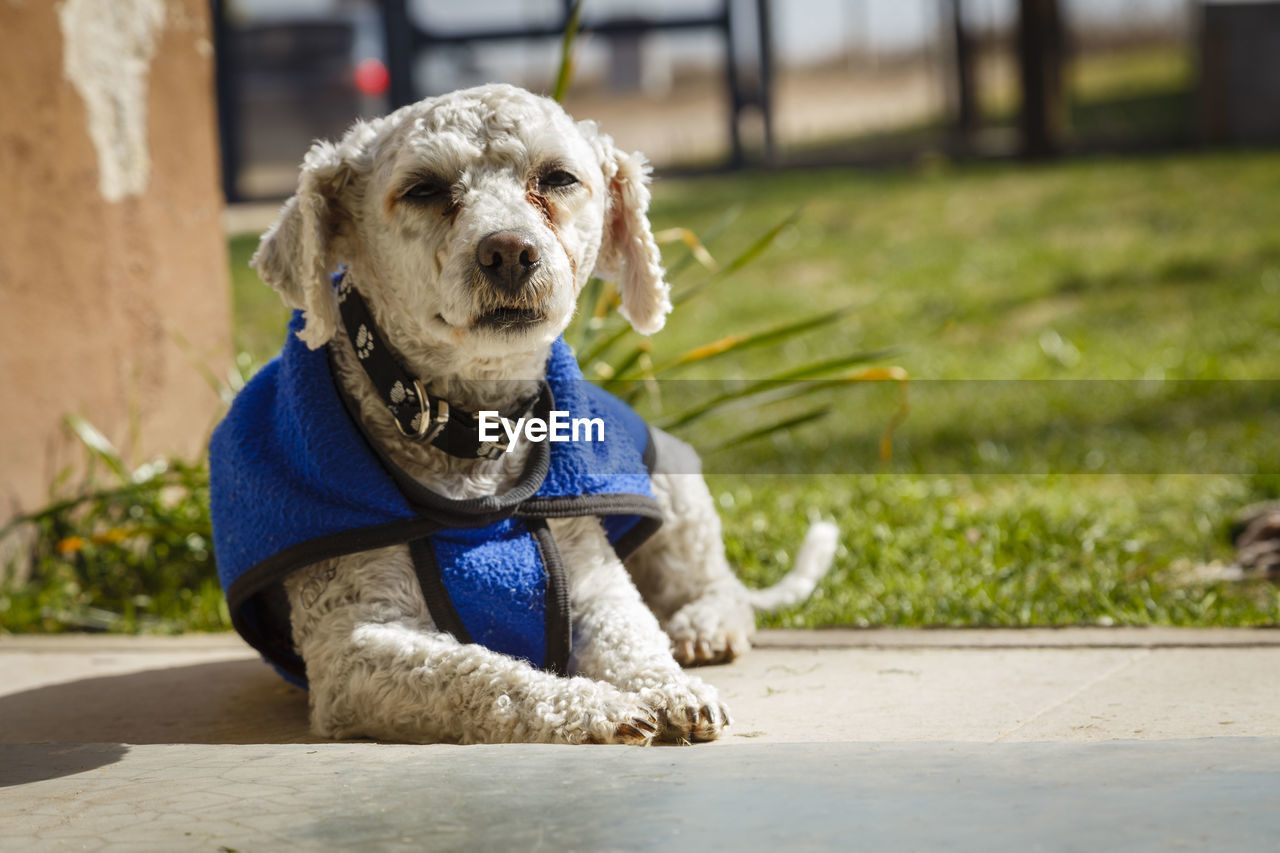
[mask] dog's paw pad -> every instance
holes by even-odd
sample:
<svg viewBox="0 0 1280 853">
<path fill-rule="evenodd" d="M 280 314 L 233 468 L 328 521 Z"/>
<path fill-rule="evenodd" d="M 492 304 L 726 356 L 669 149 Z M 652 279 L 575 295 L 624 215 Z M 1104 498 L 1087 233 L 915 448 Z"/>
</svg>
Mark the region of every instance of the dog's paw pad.
<svg viewBox="0 0 1280 853">
<path fill-rule="evenodd" d="M 713 740 L 719 737 L 724 728 L 731 724 L 731 718 L 727 708 L 718 700 L 714 689 L 697 679 L 691 679 L 687 687 L 663 690 L 641 691 L 642 698 L 649 704 L 659 708 L 660 729 L 656 738 L 665 742 L 697 742 Z"/>
<path fill-rule="evenodd" d="M 661 723 L 657 714 L 641 709 L 640 713 L 635 714 L 625 721 L 618 723 L 604 723 L 604 731 L 599 727 L 585 737 L 584 742 L 591 744 L 603 744 L 648 745 L 660 731 Z"/>
<path fill-rule="evenodd" d="M 618 742 L 633 744 L 643 744 L 648 742 L 659 732 L 659 722 L 655 714 L 642 717 L 637 717 L 618 726 L 615 736 Z"/>
<path fill-rule="evenodd" d="M 749 607 L 743 603 L 717 596 L 712 599 L 699 599 L 683 607 L 663 626 L 670 639 L 673 657 L 683 666 L 694 666 L 728 662 L 750 649 L 750 636 L 754 630 L 754 618 Z"/>
<path fill-rule="evenodd" d="M 660 737 L 663 741 L 686 742 L 703 742 L 717 739 L 725 728 L 731 725 L 732 720 L 726 707 L 718 703 L 711 703 L 698 706 L 689 706 L 672 713 L 663 715 L 663 727 Z"/>
</svg>

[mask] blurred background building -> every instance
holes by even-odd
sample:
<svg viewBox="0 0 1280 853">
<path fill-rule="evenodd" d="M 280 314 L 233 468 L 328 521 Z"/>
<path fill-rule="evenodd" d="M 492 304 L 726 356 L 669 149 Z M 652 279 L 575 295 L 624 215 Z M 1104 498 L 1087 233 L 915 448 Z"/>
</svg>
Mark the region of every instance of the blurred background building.
<svg viewBox="0 0 1280 853">
<path fill-rule="evenodd" d="M 731 163 L 885 162 L 941 153 L 953 156 L 1051 155 L 1063 151 L 1168 148 L 1198 143 L 1273 142 L 1280 138 L 1280 3 L 1147 0 L 586 0 L 568 109 L 596 119 L 625 146 L 642 150 L 663 168 L 706 168 Z M 282 196 L 291 189 L 302 152 L 312 138 L 340 135 L 352 116 L 377 114 L 400 102 L 489 81 L 507 81 L 548 92 L 555 78 L 568 0 L 488 0 L 468 4 L 429 0 L 220 0 L 220 82 L 228 193 L 237 198 Z M 690 24 L 724 19 L 724 26 Z"/>
</svg>

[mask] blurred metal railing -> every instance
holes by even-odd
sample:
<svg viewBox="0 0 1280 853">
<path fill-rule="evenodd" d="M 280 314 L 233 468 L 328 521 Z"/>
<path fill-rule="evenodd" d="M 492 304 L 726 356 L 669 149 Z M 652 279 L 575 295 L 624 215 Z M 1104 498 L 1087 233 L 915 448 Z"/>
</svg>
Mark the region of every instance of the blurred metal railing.
<svg viewBox="0 0 1280 853">
<path fill-rule="evenodd" d="M 748 159 L 743 137 L 744 118 L 753 110 L 758 111 L 763 125 L 763 157 L 767 163 L 773 156 L 772 106 L 771 102 L 772 68 L 768 0 L 721 0 L 717 8 L 708 13 L 657 17 L 629 17 L 584 21 L 581 31 L 611 38 L 636 38 L 653 33 L 681 31 L 708 31 L 719 35 L 724 47 L 723 73 L 730 116 L 730 167 L 744 166 Z M 441 31 L 417 24 L 409 13 L 407 0 L 383 0 L 382 4 L 388 67 L 391 80 L 389 95 L 393 109 L 415 101 L 422 95 L 416 90 L 413 68 L 420 53 L 438 47 L 483 42 L 559 38 L 570 24 L 574 0 L 563 0 L 559 18 L 547 23 L 504 28 Z M 754 49 L 744 56 L 741 42 L 752 24 L 754 28 Z"/>
</svg>

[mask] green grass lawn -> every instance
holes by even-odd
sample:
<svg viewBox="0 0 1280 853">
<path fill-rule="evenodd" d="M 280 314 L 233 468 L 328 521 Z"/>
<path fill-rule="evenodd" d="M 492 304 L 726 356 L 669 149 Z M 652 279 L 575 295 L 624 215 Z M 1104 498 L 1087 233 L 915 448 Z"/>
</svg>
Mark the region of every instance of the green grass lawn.
<svg viewBox="0 0 1280 853">
<path fill-rule="evenodd" d="M 766 584 L 783 574 L 811 516 L 833 518 L 844 532 L 836 567 L 811 602 L 772 621 L 788 625 L 1274 624 L 1280 620 L 1280 596 L 1271 584 L 1199 581 L 1194 566 L 1231 557 L 1226 531 L 1232 513 L 1251 502 L 1280 495 L 1280 381 L 1280 327 L 1280 157 L 1271 152 L 1084 160 L 1049 166 L 996 165 L 881 172 L 834 170 L 739 175 L 659 183 L 652 212 L 655 229 L 683 226 L 717 236 L 707 247 L 723 263 L 797 207 L 803 214 L 762 256 L 679 307 L 668 329 L 651 340 L 654 363 L 726 334 L 756 330 L 826 309 L 858 306 L 837 328 L 696 365 L 682 375 L 703 380 L 756 379 L 793 364 L 859 349 L 897 348 L 878 364 L 899 364 L 912 375 L 912 411 L 895 435 L 892 461 L 878 462 L 876 443 L 897 404 L 897 387 L 852 386 L 825 393 L 831 415 L 788 433 L 705 457 L 711 486 L 721 505 L 731 556 L 750 583 Z M 283 314 L 245 266 L 256 239 L 233 238 L 238 345 L 262 359 L 279 344 Z M 713 447 L 726 422 L 712 418 L 684 433 L 700 447 Z M 676 284 L 693 285 L 706 275 L 697 265 L 683 265 Z M 641 396 L 640 408 L 661 415 L 657 401 Z M 674 248 L 667 263 L 680 266 L 685 249 Z M 758 416 L 749 410 L 729 416 L 742 423 Z M 695 398 L 710 386 L 682 385 Z"/>
<path fill-rule="evenodd" d="M 1230 559 L 1224 527 L 1235 509 L 1277 492 L 1280 397 L 1275 382 L 1222 382 L 1280 379 L 1280 190 L 1280 157 L 1270 153 L 1077 162 L 1033 169 L 1008 166 L 877 174 L 831 171 L 680 183 L 660 189 L 656 221 L 705 228 L 728 206 L 742 205 L 742 215 L 715 254 L 724 255 L 796 205 L 805 213 L 786 240 L 689 310 L 698 316 L 655 340 L 655 351 L 679 350 L 714 330 L 748 329 L 813 308 L 865 305 L 840 333 L 788 344 L 786 353 L 760 352 L 740 370 L 762 374 L 779 361 L 831 354 L 842 348 L 900 346 L 894 361 L 908 369 L 916 384 L 912 414 L 898 432 L 892 474 L 766 478 L 741 474 L 799 456 L 806 471 L 875 471 L 875 439 L 890 411 L 881 392 L 849 388 L 831 418 L 761 447 L 735 449 L 731 459 L 708 458 L 736 560 L 752 582 L 765 583 L 783 572 L 810 513 L 836 518 L 845 534 L 838 567 L 813 603 L 780 617 L 782 624 L 1275 624 L 1280 605 L 1274 586 L 1198 583 L 1187 570 L 1204 561 Z M 1072 453 L 1081 434 L 1112 458 L 1090 467 Z M 1084 382 L 1103 380 L 1188 380 L 1184 382 Z"/>
</svg>

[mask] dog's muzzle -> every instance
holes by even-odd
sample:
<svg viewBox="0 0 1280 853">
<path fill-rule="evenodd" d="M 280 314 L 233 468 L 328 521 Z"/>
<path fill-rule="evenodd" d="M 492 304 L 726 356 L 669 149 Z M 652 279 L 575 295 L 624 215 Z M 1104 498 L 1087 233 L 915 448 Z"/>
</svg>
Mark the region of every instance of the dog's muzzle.
<svg viewBox="0 0 1280 853">
<path fill-rule="evenodd" d="M 513 296 L 518 296 L 541 263 L 541 255 L 533 237 L 524 231 L 504 230 L 491 233 L 480 240 L 476 252 L 476 260 L 485 280 L 498 291 Z"/>
<path fill-rule="evenodd" d="M 504 230 L 491 233 L 479 242 L 476 253 L 478 271 L 477 282 L 481 289 L 480 303 L 483 311 L 473 319 L 476 326 L 504 332 L 517 332 L 539 325 L 547 319 L 543 304 L 547 291 L 541 253 L 533 236 L 524 231 Z"/>
</svg>

